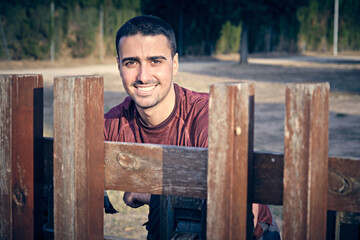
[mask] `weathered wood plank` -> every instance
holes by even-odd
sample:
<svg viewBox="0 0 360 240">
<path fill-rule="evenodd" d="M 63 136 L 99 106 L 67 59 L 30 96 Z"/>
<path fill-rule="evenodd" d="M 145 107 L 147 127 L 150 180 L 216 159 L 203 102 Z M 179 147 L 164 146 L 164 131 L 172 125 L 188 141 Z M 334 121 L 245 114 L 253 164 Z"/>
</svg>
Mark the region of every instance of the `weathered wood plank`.
<svg viewBox="0 0 360 240">
<path fill-rule="evenodd" d="M 148 144 L 144 147 L 144 145 L 135 143 L 121 144 L 114 142 L 105 142 L 105 164 L 106 168 L 105 183 L 107 189 L 121 189 L 134 192 L 150 192 L 154 194 L 158 194 L 188 196 L 206 198 L 206 192 L 207 178 L 207 149 L 200 148 L 180 147 L 175 148 L 172 146 Z"/>
<path fill-rule="evenodd" d="M 328 209 L 332 210 L 348 212 L 356 212 L 360 213 L 360 159 L 348 159 L 332 157 L 329 157 L 329 164 L 328 175 L 329 179 L 328 194 Z"/>
<path fill-rule="evenodd" d="M 41 199 L 39 198 L 39 189 L 41 189 L 42 177 L 37 172 L 43 158 L 41 149 L 42 143 L 42 107 L 43 97 L 42 92 L 43 80 L 41 75 L 0 75 L 0 174 L 0 239 L 41 239 L 41 208 Z M 34 161 L 37 157 L 39 161 Z"/>
<path fill-rule="evenodd" d="M 54 233 L 56 239 L 103 239 L 103 217 L 104 163 L 103 124 L 103 78 L 98 76 L 74 76 L 72 77 L 61 77 L 55 78 L 54 89 L 54 217 Z"/>
<path fill-rule="evenodd" d="M 207 218 L 207 239 L 252 239 L 252 233 L 250 217 L 251 206 L 248 193 L 248 183 L 251 187 L 251 176 L 249 177 L 248 169 L 249 165 L 251 167 L 253 147 L 252 139 L 253 131 L 253 110 L 254 88 L 253 84 L 245 83 L 235 83 L 231 84 L 220 84 L 212 85 L 210 89 L 209 114 L 209 128 L 208 173 L 208 195 Z M 246 230 L 251 228 L 251 232 Z"/>
<path fill-rule="evenodd" d="M 360 159 L 353 159 L 330 156 L 328 159 L 328 186 L 327 209 L 335 211 L 356 212 L 360 212 Z M 280 153 L 272 153 L 258 152 L 254 151 L 254 191 L 253 202 L 266 204 L 279 205 L 283 205 L 283 177 L 284 155 Z"/>
<path fill-rule="evenodd" d="M 0 91 L 1 95 L 0 110 L 0 174 L 0 227 L 0 239 L 12 239 L 12 210 L 12 177 L 11 173 L 12 163 L 12 152 L 11 131 L 12 125 L 11 110 L 12 106 L 11 89 L 11 81 L 9 76 L 0 75 Z"/>
<path fill-rule="evenodd" d="M 161 194 L 183 196 L 202 198 L 207 197 L 207 186 L 206 181 L 202 177 L 207 174 L 207 157 L 208 153 L 207 149 L 199 148 L 191 148 L 175 146 L 125 143 L 119 142 L 105 142 L 105 190 L 134 191 L 135 188 L 138 192 L 148 192 L 154 194 Z M 334 157 L 329 157 L 329 166 L 328 175 L 329 179 L 328 194 L 328 210 L 354 212 L 360 212 L 360 171 L 360 159 L 354 159 Z M 253 202 L 274 205 L 282 205 L 283 201 L 283 173 L 284 157 L 283 153 L 261 152 L 254 151 L 253 170 L 254 181 Z M 184 176 L 171 177 L 167 181 L 167 185 L 163 185 L 161 169 L 158 169 L 156 173 L 152 170 L 154 174 L 145 176 L 140 171 L 121 167 L 117 162 L 116 156 L 122 152 L 126 152 L 129 157 L 136 158 L 139 152 L 145 153 L 149 153 L 155 149 L 160 152 L 167 151 L 173 152 L 171 158 L 174 163 L 173 168 L 188 168 L 190 165 L 192 171 L 196 170 L 196 174 L 186 172 Z M 52 148 L 53 140 L 50 138 L 44 138 L 45 152 L 45 166 L 52 166 Z M 150 154 L 146 154 L 146 160 L 150 162 L 146 166 L 152 169 L 153 162 L 164 161 L 168 160 L 155 159 Z M 45 183 L 52 183 L 52 169 L 48 169 L 46 175 Z M 127 182 L 122 181 L 122 176 L 129 176 L 133 174 L 137 176 Z M 186 188 L 178 187 L 178 181 L 187 186 Z M 180 158 L 187 164 L 179 164 Z M 146 187 L 140 183 L 146 182 Z M 197 157 L 192 157 L 193 153 Z"/>
<path fill-rule="evenodd" d="M 329 83 L 315 83 L 313 84 L 287 84 L 286 89 L 286 102 L 284 159 L 284 198 L 283 202 L 284 210 L 283 217 L 284 223 L 284 239 L 326 239 L 326 226 L 328 174 L 328 127 L 329 105 Z"/>
<path fill-rule="evenodd" d="M 278 205 L 282 205 L 283 199 L 283 172 L 284 158 L 283 154 L 277 153 L 270 153 L 258 152 L 254 151 L 253 184 L 254 187 L 253 192 L 253 202 L 258 203 L 265 204 Z"/>
</svg>

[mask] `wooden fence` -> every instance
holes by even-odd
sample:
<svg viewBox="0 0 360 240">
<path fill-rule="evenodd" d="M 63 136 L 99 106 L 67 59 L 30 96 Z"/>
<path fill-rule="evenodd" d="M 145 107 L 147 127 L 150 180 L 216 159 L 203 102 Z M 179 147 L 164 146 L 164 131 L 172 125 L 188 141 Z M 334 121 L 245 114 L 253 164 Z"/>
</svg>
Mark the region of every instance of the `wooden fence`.
<svg viewBox="0 0 360 240">
<path fill-rule="evenodd" d="M 103 239 L 103 193 L 105 189 L 207 198 L 207 239 L 249 239 L 251 203 L 283 205 L 283 239 L 326 239 L 326 210 L 346 212 L 360 212 L 360 160 L 334 157 L 328 157 L 329 83 L 302 84 L 289 84 L 286 88 L 286 104 L 284 154 L 257 152 L 253 150 L 254 140 L 254 85 L 250 83 L 224 83 L 211 86 L 209 108 L 209 149 L 130 143 L 103 142 L 103 78 L 99 76 L 76 76 L 54 78 L 54 140 L 42 138 L 43 106 L 43 81 L 41 75 L 0 75 L 0 239 L 43 239 L 41 206 L 43 185 L 54 177 L 54 233 L 56 239 Z"/>
</svg>

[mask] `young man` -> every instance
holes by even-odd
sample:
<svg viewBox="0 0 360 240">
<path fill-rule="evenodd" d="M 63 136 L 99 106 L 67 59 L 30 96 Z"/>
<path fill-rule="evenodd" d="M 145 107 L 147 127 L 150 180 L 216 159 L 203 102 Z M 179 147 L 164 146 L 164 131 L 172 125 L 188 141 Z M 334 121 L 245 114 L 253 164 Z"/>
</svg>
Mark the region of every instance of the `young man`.
<svg viewBox="0 0 360 240">
<path fill-rule="evenodd" d="M 120 74 L 125 89 L 129 96 L 119 105 L 110 110 L 105 116 L 104 137 L 106 141 L 114 141 L 161 144 L 196 147 L 207 147 L 208 143 L 207 135 L 208 125 L 208 101 L 209 95 L 205 93 L 198 93 L 181 87 L 173 83 L 173 77 L 177 74 L 179 66 L 178 54 L 176 52 L 176 43 L 173 29 L 161 19 L 153 16 L 139 16 L 130 20 L 119 29 L 116 36 L 117 61 Z M 128 206 L 136 208 L 146 204 L 150 205 L 149 220 L 146 228 L 148 231 L 148 239 L 159 239 L 159 196 L 147 194 L 125 192 L 123 200 Z M 255 207 L 255 220 L 271 225 L 272 221 L 270 212 L 267 206 Z"/>
</svg>

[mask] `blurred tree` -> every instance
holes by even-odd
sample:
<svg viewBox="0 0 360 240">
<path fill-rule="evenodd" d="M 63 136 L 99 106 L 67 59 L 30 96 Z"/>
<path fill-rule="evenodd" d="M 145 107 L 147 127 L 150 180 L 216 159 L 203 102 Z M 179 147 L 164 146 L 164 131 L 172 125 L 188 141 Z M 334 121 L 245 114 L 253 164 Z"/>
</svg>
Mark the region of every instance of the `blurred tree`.
<svg viewBox="0 0 360 240">
<path fill-rule="evenodd" d="M 346 1 L 340 1 L 339 12 L 340 17 L 339 28 L 339 39 L 340 47 L 342 51 L 347 50 L 360 50 L 360 0 L 348 0 Z"/>
<path fill-rule="evenodd" d="M 104 30 L 106 54 L 114 56 L 116 55 L 115 41 L 115 37 L 118 30 L 127 20 L 141 14 L 141 1 L 139 0 L 132 1 L 128 0 L 104 0 Z"/>
<path fill-rule="evenodd" d="M 228 20 L 222 27 L 220 34 L 220 36 L 216 44 L 216 52 L 219 53 L 225 53 L 223 54 L 232 53 L 236 53 L 239 51 L 240 37 L 241 29 L 241 25 L 236 26 L 231 24 Z"/>
<path fill-rule="evenodd" d="M 99 21 L 98 9 L 90 7 L 84 9 L 80 9 L 79 5 L 75 7 L 74 12 L 70 18 L 70 26 L 67 38 L 67 46 L 71 49 L 71 53 L 72 57 L 77 58 L 86 57 L 90 55 L 93 51 L 95 47 L 95 34 L 97 25 Z"/>
<path fill-rule="evenodd" d="M 309 0 L 308 4 L 301 6 L 298 10 L 297 15 L 300 27 L 299 36 L 299 40 L 301 44 L 301 49 L 304 51 L 308 50 L 313 51 L 331 51 L 332 47 L 333 39 L 334 9 L 334 0 Z M 360 2 L 356 0 L 339 1 L 339 40 L 338 44 L 341 51 L 350 50 L 360 50 Z"/>
<path fill-rule="evenodd" d="M 177 38 L 180 55 L 212 55 L 215 51 L 215 46 L 222 26 L 225 21 L 225 18 L 220 19 L 212 14 L 215 0 L 204 1 L 206 0 L 177 0 L 173 1 L 159 0 L 160 1 L 142 0 L 142 12 L 145 14 L 152 14 L 160 17 L 170 24 L 174 29 Z"/>
<path fill-rule="evenodd" d="M 156 1 L 144 0 L 4 0 L 0 2 L 0 17 L 9 52 L 13 59 L 31 58 L 36 59 L 49 59 L 51 29 L 50 28 L 50 2 L 55 1 L 55 55 L 59 57 L 71 55 L 75 57 L 83 57 L 91 55 L 95 50 L 99 27 L 99 9 L 102 4 L 104 11 L 104 41 L 107 54 L 115 55 L 114 39 L 117 29 L 128 19 L 142 13 L 156 15 L 164 19 L 174 28 L 178 43 L 178 48 L 180 55 L 212 55 L 215 51 L 225 47 L 225 38 L 227 42 L 226 48 L 230 49 L 234 46 L 240 46 L 241 62 L 247 63 L 247 53 L 279 51 L 294 52 L 299 50 L 328 51 L 332 50 L 333 34 L 333 22 L 334 0 L 255 0 L 251 1 L 241 0 L 224 0 L 220 1 L 210 0 L 176 0 L 172 1 L 160 0 Z M 360 0 L 355 0 L 340 1 L 339 11 L 339 51 L 360 50 Z M 233 45 L 233 37 L 240 25 L 243 38 L 237 35 L 236 39 L 242 43 Z M 0 59 L 7 59 L 6 51 L 2 49 L 0 53 Z"/>
<path fill-rule="evenodd" d="M 331 33 L 334 31 L 332 31 L 334 0 L 325 0 L 321 1 L 315 0 L 310 0 L 308 5 L 303 6 L 298 10 L 297 14 L 298 18 L 301 23 L 300 30 L 300 38 L 304 45 L 306 46 L 305 49 L 310 50 L 315 50 L 326 51 L 328 47 L 329 38 L 332 38 Z"/>
<path fill-rule="evenodd" d="M 48 57 L 49 41 L 49 30 L 47 25 L 50 14 L 47 8 L 37 5 L 31 8 L 24 8 L 16 4 L 9 3 L 5 4 L 6 10 L 1 14 L 4 20 L 2 20 L 7 39 L 9 49 L 11 53 L 12 59 L 16 60 L 24 58 L 42 59 Z"/>
<path fill-rule="evenodd" d="M 277 35 L 281 39 L 292 40 L 296 43 L 296 37 L 297 27 L 295 19 L 296 8 L 306 1 L 294 0 L 295 1 L 278 0 L 255 0 L 251 1 L 241 0 L 237 1 L 227 0 L 215 3 L 217 6 L 213 9 L 221 16 L 225 17 L 235 25 L 242 24 L 242 28 L 240 48 L 240 55 L 241 53 L 240 64 L 246 64 L 247 62 L 248 52 L 261 51 L 266 51 L 266 49 L 271 49 L 271 42 L 280 42 L 271 35 Z M 296 48 L 296 44 L 291 44 L 295 46 L 288 46 L 288 49 L 294 51 Z M 270 46 L 265 46 L 267 42 Z"/>
<path fill-rule="evenodd" d="M 217 1 L 213 0 L 206 1 L 202 0 L 198 0 L 168 1 L 162 0 L 154 2 L 149 0 L 142 0 L 142 11 L 146 14 L 153 14 L 162 18 L 173 26 L 178 36 L 178 41 L 179 51 L 183 54 L 201 55 L 205 54 L 208 55 L 213 53 L 219 38 L 225 39 L 221 34 L 226 34 L 226 31 L 220 32 L 224 24 L 228 21 L 235 26 L 242 26 L 242 37 L 238 36 L 237 39 L 241 40 L 241 63 L 247 63 L 248 50 L 250 52 L 271 50 L 273 46 L 294 51 L 297 49 L 296 42 L 298 27 L 296 20 L 296 10 L 299 5 L 305 2 L 300 0 L 289 1 L 283 0 L 258 0 L 250 1 L 240 0 L 236 1 L 230 0 Z"/>
</svg>

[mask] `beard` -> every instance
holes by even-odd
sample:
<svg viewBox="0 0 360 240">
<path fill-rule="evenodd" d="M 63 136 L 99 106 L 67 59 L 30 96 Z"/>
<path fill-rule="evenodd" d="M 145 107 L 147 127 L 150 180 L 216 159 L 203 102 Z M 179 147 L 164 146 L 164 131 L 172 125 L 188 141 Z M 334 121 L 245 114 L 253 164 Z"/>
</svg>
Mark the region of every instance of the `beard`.
<svg viewBox="0 0 360 240">
<path fill-rule="evenodd" d="M 160 89 L 160 91 L 156 91 L 152 94 L 147 96 L 141 96 L 137 95 L 134 93 L 128 94 L 132 99 L 138 108 L 147 109 L 152 108 L 163 102 L 169 94 L 170 91 L 172 86 L 174 85 L 170 84 L 168 85 L 170 86 L 165 89 Z M 156 87 L 156 88 L 162 85 L 160 84 L 159 83 Z"/>
</svg>

